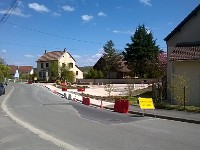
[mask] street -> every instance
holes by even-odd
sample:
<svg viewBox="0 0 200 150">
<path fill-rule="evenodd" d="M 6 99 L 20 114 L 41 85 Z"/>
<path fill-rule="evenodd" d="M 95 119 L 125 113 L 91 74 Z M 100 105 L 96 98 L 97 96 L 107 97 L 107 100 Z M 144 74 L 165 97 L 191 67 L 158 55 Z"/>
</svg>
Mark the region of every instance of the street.
<svg viewBox="0 0 200 150">
<path fill-rule="evenodd" d="M 41 132 L 45 136 L 38 135 L 43 139 L 39 142 L 41 146 L 36 149 L 48 149 L 47 147 L 52 145 L 42 145 L 46 142 L 47 136 L 51 137 L 51 143 L 54 148 L 51 149 L 62 149 L 63 146 L 66 149 L 95 150 L 101 149 L 102 150 L 158 150 L 172 150 L 176 149 L 187 150 L 199 150 L 200 146 L 199 142 L 200 136 L 200 126 L 196 124 L 192 124 L 166 120 L 139 116 L 131 114 L 121 114 L 98 108 L 88 107 L 73 101 L 69 101 L 51 93 L 42 87 L 41 86 L 24 84 L 14 84 L 9 86 L 15 87 L 6 102 L 6 106 L 11 113 L 22 122 L 27 124 L 31 127 Z M 54 145 L 57 139 L 61 146 L 61 147 Z M 0 149 L 10 149 L 6 147 L 2 147 L 0 142 Z M 26 139 L 23 140 L 22 143 L 26 143 Z M 20 125 L 16 124 L 18 127 L 22 128 Z M 36 132 L 33 136 L 37 136 Z"/>
</svg>

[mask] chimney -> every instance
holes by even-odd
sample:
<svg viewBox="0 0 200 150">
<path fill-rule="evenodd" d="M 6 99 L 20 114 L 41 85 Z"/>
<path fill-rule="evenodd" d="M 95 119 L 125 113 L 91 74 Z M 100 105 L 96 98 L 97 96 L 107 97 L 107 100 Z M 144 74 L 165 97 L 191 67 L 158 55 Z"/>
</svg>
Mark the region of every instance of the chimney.
<svg viewBox="0 0 200 150">
<path fill-rule="evenodd" d="M 63 52 L 66 52 L 66 48 L 65 47 Z"/>
<path fill-rule="evenodd" d="M 47 50 L 45 50 L 45 53 L 47 53 Z"/>
</svg>

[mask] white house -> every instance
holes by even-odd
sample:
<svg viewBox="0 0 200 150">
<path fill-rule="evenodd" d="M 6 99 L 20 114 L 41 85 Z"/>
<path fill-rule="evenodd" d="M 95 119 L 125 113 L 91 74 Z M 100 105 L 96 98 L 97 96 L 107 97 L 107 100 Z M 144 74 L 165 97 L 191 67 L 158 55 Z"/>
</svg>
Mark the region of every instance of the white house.
<svg viewBox="0 0 200 150">
<path fill-rule="evenodd" d="M 69 66 L 70 70 L 74 72 L 76 80 L 77 79 L 82 79 L 83 77 L 83 73 L 78 67 L 75 60 L 71 55 L 71 54 L 64 49 L 63 51 L 57 51 L 47 52 L 45 49 L 45 53 L 36 61 L 37 63 L 37 72 L 38 80 L 48 80 L 51 73 L 49 71 L 50 65 L 55 62 L 57 62 L 59 66 L 63 66 L 64 65 Z"/>
</svg>

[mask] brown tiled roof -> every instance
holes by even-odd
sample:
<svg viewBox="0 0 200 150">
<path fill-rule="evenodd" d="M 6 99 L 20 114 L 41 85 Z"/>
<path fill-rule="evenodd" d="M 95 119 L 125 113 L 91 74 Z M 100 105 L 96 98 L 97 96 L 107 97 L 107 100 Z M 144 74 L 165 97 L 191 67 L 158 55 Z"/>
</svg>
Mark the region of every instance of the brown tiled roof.
<svg viewBox="0 0 200 150">
<path fill-rule="evenodd" d="M 200 45 L 195 45 L 191 46 L 185 45 L 187 46 L 177 46 L 173 51 L 170 56 L 169 60 L 171 61 L 182 60 L 200 60 Z"/>
<path fill-rule="evenodd" d="M 9 65 L 10 69 L 10 74 L 13 75 L 15 74 L 17 69 L 18 69 L 18 66 L 13 65 Z"/>
<path fill-rule="evenodd" d="M 60 51 L 51 51 L 53 52 L 48 52 L 44 53 L 44 55 L 40 57 L 37 61 L 52 61 L 57 60 L 66 52 Z"/>
<path fill-rule="evenodd" d="M 19 72 L 20 73 L 28 73 L 34 68 L 31 66 L 19 66 L 19 70 L 18 68 Z"/>
<path fill-rule="evenodd" d="M 194 16 L 195 16 L 200 9 L 200 4 L 185 18 L 170 34 L 163 40 L 167 41 L 178 31 L 182 28 L 185 24 L 186 23 Z"/>
<path fill-rule="evenodd" d="M 117 62 L 120 64 L 118 69 L 116 69 L 120 72 L 122 72 L 126 73 L 131 72 L 130 68 L 129 70 L 126 64 L 126 61 L 120 60 L 122 61 Z"/>
</svg>

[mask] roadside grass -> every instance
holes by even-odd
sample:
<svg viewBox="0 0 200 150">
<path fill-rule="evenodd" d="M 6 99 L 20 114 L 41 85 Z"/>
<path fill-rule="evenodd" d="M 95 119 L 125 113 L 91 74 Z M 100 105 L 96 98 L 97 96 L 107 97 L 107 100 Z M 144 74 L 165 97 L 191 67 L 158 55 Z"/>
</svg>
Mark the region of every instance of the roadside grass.
<svg viewBox="0 0 200 150">
<path fill-rule="evenodd" d="M 164 102 L 160 102 L 162 103 L 155 104 L 155 107 L 158 109 L 174 110 L 183 111 L 192 112 L 196 113 L 200 113 L 200 107 L 196 106 L 187 106 L 183 107 L 185 106 L 174 105 Z"/>
</svg>

